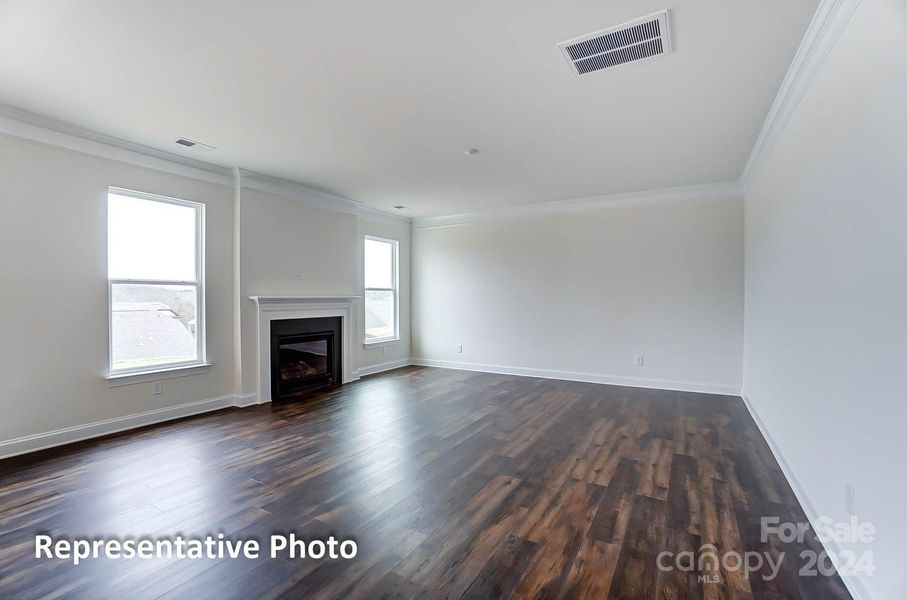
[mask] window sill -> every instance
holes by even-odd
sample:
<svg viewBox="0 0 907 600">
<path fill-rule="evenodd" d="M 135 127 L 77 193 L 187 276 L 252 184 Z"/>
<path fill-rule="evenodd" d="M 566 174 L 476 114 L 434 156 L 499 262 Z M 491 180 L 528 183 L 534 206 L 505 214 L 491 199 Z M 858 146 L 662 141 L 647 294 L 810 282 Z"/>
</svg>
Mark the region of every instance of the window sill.
<svg viewBox="0 0 907 600">
<path fill-rule="evenodd" d="M 108 387 L 115 387 L 162 380 L 207 373 L 212 365 L 208 363 L 158 369 L 160 370 L 144 371 L 135 373 L 113 374 L 106 377 Z"/>
<path fill-rule="evenodd" d="M 398 345 L 402 342 L 399 337 L 396 338 L 379 340 L 368 342 L 370 341 L 363 342 L 363 346 L 366 348 L 376 348 L 392 346 Z"/>
</svg>

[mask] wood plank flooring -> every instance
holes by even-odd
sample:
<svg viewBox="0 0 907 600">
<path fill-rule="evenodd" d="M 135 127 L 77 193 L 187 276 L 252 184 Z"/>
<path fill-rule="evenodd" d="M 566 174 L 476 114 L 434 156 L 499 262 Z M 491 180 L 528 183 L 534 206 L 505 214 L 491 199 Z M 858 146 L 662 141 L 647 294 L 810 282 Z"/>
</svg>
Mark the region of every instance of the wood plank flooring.
<svg viewBox="0 0 907 600">
<path fill-rule="evenodd" d="M 0 598 L 177 598 L 685 598 L 850 598 L 838 577 L 798 577 L 801 549 L 822 549 L 812 537 L 800 545 L 760 540 L 760 517 L 777 516 L 782 521 L 806 522 L 806 518 L 740 398 L 628 388 L 409 366 L 309 397 L 308 402 L 229 410 L 34 455 L 0 461 Z M 34 559 L 34 535 L 39 532 L 61 537 L 133 537 L 218 534 L 266 541 L 271 534 L 293 532 L 305 539 L 330 535 L 357 540 L 359 554 L 352 560 L 261 558 L 254 560 L 89 560 L 77 566 L 59 559 Z M 658 568 L 659 553 L 688 551 L 699 560 L 707 543 L 722 551 L 787 554 L 777 578 L 765 581 L 766 568 L 747 577 L 737 570 L 665 571 Z"/>
</svg>

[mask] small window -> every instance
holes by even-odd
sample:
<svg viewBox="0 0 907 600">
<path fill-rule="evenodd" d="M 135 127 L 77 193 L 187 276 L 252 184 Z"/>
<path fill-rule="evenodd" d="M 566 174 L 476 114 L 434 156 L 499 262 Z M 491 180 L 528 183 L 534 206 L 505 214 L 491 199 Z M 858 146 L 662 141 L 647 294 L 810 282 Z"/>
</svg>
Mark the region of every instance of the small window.
<svg viewBox="0 0 907 600">
<path fill-rule="evenodd" d="M 197 203 L 118 189 L 110 187 L 108 195 L 108 277 L 110 316 L 110 374 L 138 373 L 204 364 L 204 266 L 203 253 L 204 205 Z"/>
<path fill-rule="evenodd" d="M 374 343 L 398 339 L 398 241 L 365 236 L 364 244 L 365 329 L 365 343 Z"/>
</svg>

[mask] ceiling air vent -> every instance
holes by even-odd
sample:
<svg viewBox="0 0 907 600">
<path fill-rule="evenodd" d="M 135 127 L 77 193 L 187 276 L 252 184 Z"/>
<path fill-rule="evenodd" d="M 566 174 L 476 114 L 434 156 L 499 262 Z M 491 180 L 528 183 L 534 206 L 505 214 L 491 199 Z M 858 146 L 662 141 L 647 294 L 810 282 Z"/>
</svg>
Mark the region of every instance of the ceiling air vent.
<svg viewBox="0 0 907 600">
<path fill-rule="evenodd" d="M 216 149 L 215 147 L 199 142 L 184 138 L 175 139 L 175 143 L 183 146 L 189 148 L 193 148 L 199 150 L 208 151 L 212 151 Z"/>
<path fill-rule="evenodd" d="M 642 60 L 669 53 L 671 49 L 667 9 L 617 26 L 559 43 L 558 46 L 574 70 L 574 74 L 578 76 L 630 62 Z"/>
</svg>

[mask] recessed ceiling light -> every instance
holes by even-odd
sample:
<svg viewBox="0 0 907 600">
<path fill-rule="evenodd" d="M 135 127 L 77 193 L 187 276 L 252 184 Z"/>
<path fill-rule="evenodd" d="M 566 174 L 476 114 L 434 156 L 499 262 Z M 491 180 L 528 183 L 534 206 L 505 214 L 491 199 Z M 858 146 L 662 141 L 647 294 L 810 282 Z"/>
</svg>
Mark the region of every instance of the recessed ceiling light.
<svg viewBox="0 0 907 600">
<path fill-rule="evenodd" d="M 480 151 L 476 148 L 469 148 L 464 151 L 465 155 L 472 156 L 477 155 Z"/>
</svg>

